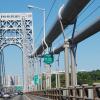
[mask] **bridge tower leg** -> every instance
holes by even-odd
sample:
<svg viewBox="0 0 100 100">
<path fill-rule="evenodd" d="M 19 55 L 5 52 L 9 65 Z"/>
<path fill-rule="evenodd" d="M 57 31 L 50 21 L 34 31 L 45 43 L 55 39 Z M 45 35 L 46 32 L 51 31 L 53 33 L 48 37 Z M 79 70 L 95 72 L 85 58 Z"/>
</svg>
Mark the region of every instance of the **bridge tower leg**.
<svg viewBox="0 0 100 100">
<path fill-rule="evenodd" d="M 76 56 L 76 51 L 74 51 L 74 47 L 71 47 L 70 49 L 71 61 L 71 84 L 72 86 L 76 86 L 77 84 L 77 78 L 76 65 L 76 59 L 75 54 Z"/>
<path fill-rule="evenodd" d="M 70 87 L 69 86 L 69 61 L 68 57 L 69 53 L 68 54 L 69 48 L 69 43 L 67 41 L 64 46 L 65 50 L 64 49 L 65 62 L 65 78 L 66 88 Z M 66 94 L 68 95 L 68 90 Z"/>
<path fill-rule="evenodd" d="M 24 92 L 27 92 L 31 90 L 30 88 L 30 84 L 32 79 L 31 78 L 31 74 L 32 60 L 29 56 L 31 53 L 32 55 L 33 49 L 31 44 L 31 40 L 30 42 L 31 38 L 29 39 L 29 35 L 31 37 L 31 34 L 26 31 L 25 18 L 26 17 L 22 17 L 22 23 L 23 37 L 23 80 Z"/>
<path fill-rule="evenodd" d="M 2 85 L 2 50 L 0 53 L 0 89 Z"/>
<path fill-rule="evenodd" d="M 4 84 L 5 86 L 5 79 L 4 81 L 5 77 L 5 69 L 4 58 L 4 54 L 3 50 L 0 50 L 0 87 L 1 89 Z"/>
</svg>

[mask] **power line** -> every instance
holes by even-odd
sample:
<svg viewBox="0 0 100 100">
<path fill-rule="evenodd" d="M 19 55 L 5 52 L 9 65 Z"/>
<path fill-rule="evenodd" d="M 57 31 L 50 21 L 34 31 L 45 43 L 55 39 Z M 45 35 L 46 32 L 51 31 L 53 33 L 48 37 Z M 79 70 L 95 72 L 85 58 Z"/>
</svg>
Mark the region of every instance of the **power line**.
<svg viewBox="0 0 100 100">
<path fill-rule="evenodd" d="M 100 6 L 99 6 L 95 9 L 88 15 L 78 24 L 78 27 L 89 17 L 97 10 L 100 8 Z"/>
<path fill-rule="evenodd" d="M 100 6 L 97 7 L 89 14 L 76 26 L 78 27 L 86 20 L 93 14 L 100 8 Z M 80 16 L 90 7 L 90 5 L 92 5 L 95 0 L 91 2 L 91 4 L 87 6 L 87 7 Z M 71 29 L 68 33 L 67 31 L 67 35 L 71 33 L 72 31 Z M 57 40 L 60 41 L 60 40 L 61 39 Z"/>
<path fill-rule="evenodd" d="M 88 17 L 90 17 L 94 12 L 100 8 L 100 6 L 97 7 L 89 14 L 76 26 L 79 27 L 86 19 L 87 21 Z M 72 31 L 71 29 L 68 33 L 67 31 L 68 34 L 67 35 L 71 33 Z"/>
<path fill-rule="evenodd" d="M 100 8 L 100 6 L 99 6 L 96 8 L 88 15 L 77 25 L 79 27 L 86 19 L 87 21 L 87 18 L 91 16 L 94 12 Z M 80 16 L 93 4 L 95 0 L 91 2 L 90 5 L 88 5 L 84 11 L 80 14 Z M 67 31 L 67 35 L 72 32 L 72 30 L 68 32 Z M 61 39 L 57 40 L 60 42 Z"/>
<path fill-rule="evenodd" d="M 48 14 L 46 18 L 46 23 L 48 19 L 53 8 L 56 2 L 56 0 L 53 0 L 53 2 Z M 35 40 L 39 37 L 41 37 L 38 35 L 40 35 L 43 29 L 43 27 L 41 27 L 40 31 Z"/>
<path fill-rule="evenodd" d="M 86 12 L 86 11 L 89 7 L 93 5 L 96 0 L 94 0 L 82 11 L 78 17 L 79 17 Z M 72 31 L 72 30 L 68 32 L 67 35 L 71 33 Z M 78 26 L 79 28 L 79 23 Z M 85 21 L 85 18 L 84 19 Z"/>
<path fill-rule="evenodd" d="M 46 18 L 46 22 L 47 21 L 53 8 L 55 3 L 56 3 L 56 0 L 54 0 L 49 12 Z"/>
<path fill-rule="evenodd" d="M 57 0 L 53 0 L 55 1 L 53 3 L 48 14 L 46 18 L 46 23 L 48 19 L 48 17 L 49 17 L 54 5 L 56 1 Z M 80 16 L 92 5 L 95 1 L 96 0 L 93 0 L 83 11 L 80 15 Z M 39 33 L 35 40 L 36 40 L 36 39 L 42 37 L 40 35 L 43 29 L 43 28 L 42 26 Z M 72 30 L 71 29 L 71 31 L 72 31 Z"/>
<path fill-rule="evenodd" d="M 93 0 L 85 9 L 81 12 L 79 16 L 80 16 L 85 12 L 86 12 L 87 9 L 92 5 L 93 5 L 96 0 Z M 67 36 L 71 31 L 72 33 L 72 30 L 68 32 L 67 31 Z M 60 42 L 61 38 L 60 40 L 59 38 L 57 42 Z"/>
<path fill-rule="evenodd" d="M 81 16 L 92 4 L 97 0 L 93 0 L 85 9 L 81 12 L 79 16 Z"/>
</svg>

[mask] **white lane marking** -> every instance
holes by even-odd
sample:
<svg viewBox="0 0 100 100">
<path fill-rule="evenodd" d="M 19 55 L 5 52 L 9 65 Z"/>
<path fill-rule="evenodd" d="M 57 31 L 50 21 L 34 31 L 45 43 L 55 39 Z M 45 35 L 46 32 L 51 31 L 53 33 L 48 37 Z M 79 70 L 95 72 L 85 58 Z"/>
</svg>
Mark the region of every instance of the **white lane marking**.
<svg viewBox="0 0 100 100">
<path fill-rule="evenodd" d="M 51 99 L 38 96 L 33 96 L 34 98 L 44 100 L 51 100 Z"/>
<path fill-rule="evenodd" d="M 24 95 L 25 96 L 27 100 L 31 100 L 28 96 Z"/>
</svg>

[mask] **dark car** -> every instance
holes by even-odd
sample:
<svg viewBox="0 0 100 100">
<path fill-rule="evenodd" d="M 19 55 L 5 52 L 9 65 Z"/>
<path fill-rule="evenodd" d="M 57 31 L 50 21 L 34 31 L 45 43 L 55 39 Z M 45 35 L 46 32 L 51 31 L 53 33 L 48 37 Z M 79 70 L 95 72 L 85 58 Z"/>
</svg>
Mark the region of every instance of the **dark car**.
<svg viewBox="0 0 100 100">
<path fill-rule="evenodd" d="M 19 91 L 21 92 L 18 92 L 18 95 L 23 95 L 23 92 Z"/>
<path fill-rule="evenodd" d="M 3 97 L 5 93 L 1 91 L 0 92 L 0 98 L 2 98 Z"/>
<path fill-rule="evenodd" d="M 2 98 L 3 94 L 4 93 L 0 92 L 0 98 Z"/>
</svg>

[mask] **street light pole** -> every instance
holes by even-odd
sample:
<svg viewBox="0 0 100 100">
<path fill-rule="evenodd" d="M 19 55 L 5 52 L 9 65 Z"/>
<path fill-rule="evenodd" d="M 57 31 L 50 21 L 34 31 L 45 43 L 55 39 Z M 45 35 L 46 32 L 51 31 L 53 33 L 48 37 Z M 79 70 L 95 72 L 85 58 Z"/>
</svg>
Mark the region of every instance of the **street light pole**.
<svg viewBox="0 0 100 100">
<path fill-rule="evenodd" d="M 45 40 L 46 27 L 46 18 L 45 9 L 35 6 L 31 5 L 27 5 L 27 6 L 29 9 L 33 9 L 34 8 L 42 11 L 43 13 L 43 35 L 44 35 L 43 39 L 43 43 L 46 45 L 48 51 L 48 46 Z"/>
<path fill-rule="evenodd" d="M 46 27 L 46 13 L 44 8 L 37 7 L 37 6 L 30 5 L 26 6 L 30 9 L 33 8 L 35 8 L 39 10 L 43 11 L 43 23 L 44 23 L 43 27 L 44 25 L 43 30 L 44 35 L 43 42 L 46 46 L 47 48 L 47 53 L 48 51 L 48 46 L 45 40 Z"/>
<path fill-rule="evenodd" d="M 35 8 L 39 10 L 43 11 L 43 20 L 44 26 L 43 24 L 44 28 L 43 26 L 44 35 L 44 39 L 43 39 L 45 43 L 45 39 L 46 27 L 46 22 L 45 18 L 46 20 L 45 15 L 45 9 L 35 6 L 31 5 L 26 6 L 30 9 L 33 8 Z"/>
<path fill-rule="evenodd" d="M 46 20 L 45 15 L 45 9 L 43 10 L 44 20 L 44 40 L 45 42 L 45 38 L 46 28 L 46 22 L 45 18 Z"/>
<path fill-rule="evenodd" d="M 27 5 L 27 7 L 31 9 L 32 8 L 34 8 L 44 11 L 45 9 L 35 6 L 31 5 Z"/>
</svg>

